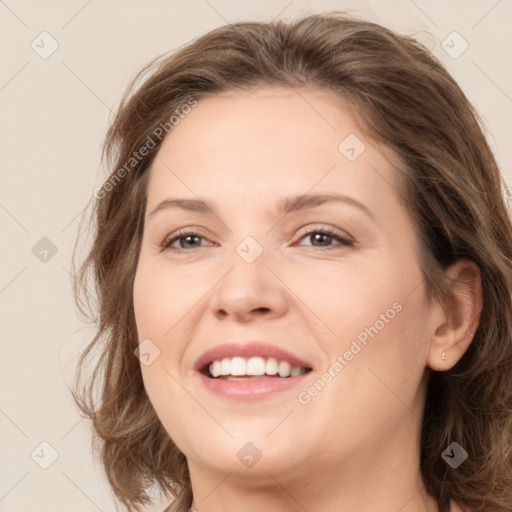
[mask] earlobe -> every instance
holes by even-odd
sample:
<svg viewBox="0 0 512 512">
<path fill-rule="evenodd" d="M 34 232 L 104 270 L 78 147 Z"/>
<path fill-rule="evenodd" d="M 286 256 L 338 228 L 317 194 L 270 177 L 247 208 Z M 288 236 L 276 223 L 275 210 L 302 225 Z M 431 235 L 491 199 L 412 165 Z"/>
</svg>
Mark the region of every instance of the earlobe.
<svg viewBox="0 0 512 512">
<path fill-rule="evenodd" d="M 427 363 L 430 368 L 437 371 L 446 371 L 453 367 L 462 357 L 471 343 L 478 327 L 483 304 L 481 277 L 479 267 L 475 262 L 467 260 L 460 260 L 447 269 L 446 273 L 452 283 L 445 297 L 446 301 L 446 310 L 442 309 L 440 305 L 436 304 L 433 316 L 432 332 L 429 349 Z"/>
</svg>

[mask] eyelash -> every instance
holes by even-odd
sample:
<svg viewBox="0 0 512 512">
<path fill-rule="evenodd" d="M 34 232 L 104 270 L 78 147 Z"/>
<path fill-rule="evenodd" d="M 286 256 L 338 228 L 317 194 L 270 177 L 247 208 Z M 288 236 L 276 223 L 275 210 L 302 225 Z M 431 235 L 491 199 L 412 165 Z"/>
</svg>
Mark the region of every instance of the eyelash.
<svg viewBox="0 0 512 512">
<path fill-rule="evenodd" d="M 185 229 L 177 232 L 171 239 L 170 237 L 164 240 L 160 245 L 162 251 L 169 250 L 180 252 L 186 252 L 192 249 L 173 248 L 172 245 L 174 242 L 187 237 L 192 236 L 205 239 L 202 235 L 196 232 Z M 323 228 L 321 229 L 311 230 L 304 233 L 300 236 L 300 240 L 313 234 L 324 234 L 340 242 L 340 246 L 344 246 L 349 247 L 354 246 L 354 242 L 345 236 L 340 232 L 329 228 Z M 332 250 L 338 248 L 339 246 L 334 246 L 332 247 L 317 247 L 318 248 L 324 250 Z M 199 248 L 204 246 L 200 246 L 193 249 Z M 316 247 L 312 245 L 310 247 Z"/>
</svg>

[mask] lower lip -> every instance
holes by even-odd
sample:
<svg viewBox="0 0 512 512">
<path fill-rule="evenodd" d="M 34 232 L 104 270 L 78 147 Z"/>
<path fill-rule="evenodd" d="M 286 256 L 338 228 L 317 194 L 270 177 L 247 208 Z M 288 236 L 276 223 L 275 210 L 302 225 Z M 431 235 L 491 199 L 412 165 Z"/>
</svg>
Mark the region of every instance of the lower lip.
<svg viewBox="0 0 512 512">
<path fill-rule="evenodd" d="M 290 389 L 302 383 L 303 381 L 311 372 L 306 373 L 295 377 L 290 377 L 282 378 L 278 377 L 244 380 L 231 380 L 216 378 L 209 378 L 201 373 L 197 373 L 207 389 L 213 393 L 224 398 L 243 400 L 252 400 L 266 398 Z"/>
</svg>

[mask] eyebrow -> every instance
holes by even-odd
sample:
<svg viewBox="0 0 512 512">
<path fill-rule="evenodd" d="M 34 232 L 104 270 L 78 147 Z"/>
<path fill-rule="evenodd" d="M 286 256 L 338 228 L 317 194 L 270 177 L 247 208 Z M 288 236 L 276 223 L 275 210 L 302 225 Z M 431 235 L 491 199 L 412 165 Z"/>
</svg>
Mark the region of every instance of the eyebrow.
<svg viewBox="0 0 512 512">
<path fill-rule="evenodd" d="M 349 196 L 332 193 L 321 194 L 302 196 L 295 196 L 283 198 L 278 202 L 277 207 L 278 212 L 285 214 L 313 208 L 329 202 L 341 202 L 357 208 L 374 220 L 375 216 L 364 204 Z M 167 199 L 163 201 L 154 209 L 148 214 L 148 218 L 153 217 L 157 212 L 173 208 L 179 208 L 185 210 L 208 215 L 216 215 L 214 205 L 206 201 L 197 199 L 185 199 L 177 198 L 175 199 Z"/>
</svg>

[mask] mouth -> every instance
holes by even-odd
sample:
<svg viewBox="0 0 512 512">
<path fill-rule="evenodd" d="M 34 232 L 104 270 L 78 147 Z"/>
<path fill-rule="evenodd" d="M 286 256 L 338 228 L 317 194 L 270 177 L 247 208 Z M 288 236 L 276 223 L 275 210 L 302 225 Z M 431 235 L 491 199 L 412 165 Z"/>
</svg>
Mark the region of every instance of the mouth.
<svg viewBox="0 0 512 512">
<path fill-rule="evenodd" d="M 243 343 L 227 343 L 216 347 L 208 351 L 197 360 L 194 369 L 200 377 L 202 384 L 211 392 L 223 398 L 236 399 L 245 401 L 255 399 L 268 397 L 292 388 L 302 382 L 314 369 L 312 365 L 293 354 L 283 349 L 266 343 L 252 341 Z"/>
<path fill-rule="evenodd" d="M 266 378 L 286 378 L 297 377 L 313 370 L 309 367 L 292 365 L 288 360 L 280 360 L 274 357 L 270 357 L 266 358 L 258 356 L 248 358 L 240 357 L 226 357 L 214 360 L 202 368 L 201 373 L 207 377 L 213 379 L 223 379 L 231 381 L 252 380 Z"/>
</svg>

